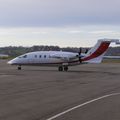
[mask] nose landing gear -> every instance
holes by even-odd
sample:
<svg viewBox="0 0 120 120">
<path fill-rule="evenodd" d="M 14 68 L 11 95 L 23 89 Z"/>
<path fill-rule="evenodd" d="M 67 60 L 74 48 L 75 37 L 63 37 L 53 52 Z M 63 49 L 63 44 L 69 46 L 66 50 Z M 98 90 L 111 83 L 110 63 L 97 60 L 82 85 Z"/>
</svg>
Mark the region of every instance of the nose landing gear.
<svg viewBox="0 0 120 120">
<path fill-rule="evenodd" d="M 18 68 L 18 70 L 21 70 L 21 65 L 19 65 Z"/>
</svg>

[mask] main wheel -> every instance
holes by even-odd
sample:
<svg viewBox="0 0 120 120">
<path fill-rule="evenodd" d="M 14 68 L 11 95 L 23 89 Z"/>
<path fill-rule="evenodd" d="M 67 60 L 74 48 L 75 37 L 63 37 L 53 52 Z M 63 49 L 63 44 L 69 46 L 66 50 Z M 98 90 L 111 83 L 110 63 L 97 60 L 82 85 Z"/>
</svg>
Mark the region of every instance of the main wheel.
<svg viewBox="0 0 120 120">
<path fill-rule="evenodd" d="M 61 66 L 59 66 L 58 70 L 61 71 L 63 71 L 63 67 Z"/>
<path fill-rule="evenodd" d="M 64 71 L 68 71 L 68 66 L 64 66 Z"/>
</svg>

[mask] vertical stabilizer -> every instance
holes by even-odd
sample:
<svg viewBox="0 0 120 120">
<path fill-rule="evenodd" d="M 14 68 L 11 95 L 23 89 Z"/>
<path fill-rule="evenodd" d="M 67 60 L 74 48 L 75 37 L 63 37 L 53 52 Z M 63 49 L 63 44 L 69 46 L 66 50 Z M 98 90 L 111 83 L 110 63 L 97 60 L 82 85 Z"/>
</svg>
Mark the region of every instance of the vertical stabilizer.
<svg viewBox="0 0 120 120">
<path fill-rule="evenodd" d="M 82 62 L 95 63 L 101 63 L 104 55 L 105 55 L 106 52 L 111 42 L 115 42 L 116 44 L 120 43 L 118 39 L 102 39 L 98 40 L 97 44 L 92 48 L 89 50 L 85 57 L 82 58 Z"/>
</svg>

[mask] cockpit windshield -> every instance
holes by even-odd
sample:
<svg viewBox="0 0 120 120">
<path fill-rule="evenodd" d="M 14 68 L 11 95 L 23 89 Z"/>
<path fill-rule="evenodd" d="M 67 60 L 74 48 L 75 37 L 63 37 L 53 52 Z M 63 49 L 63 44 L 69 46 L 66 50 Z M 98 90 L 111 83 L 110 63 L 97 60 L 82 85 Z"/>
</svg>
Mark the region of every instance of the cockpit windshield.
<svg viewBox="0 0 120 120">
<path fill-rule="evenodd" d="M 18 58 L 27 58 L 27 55 L 23 55 Z"/>
</svg>

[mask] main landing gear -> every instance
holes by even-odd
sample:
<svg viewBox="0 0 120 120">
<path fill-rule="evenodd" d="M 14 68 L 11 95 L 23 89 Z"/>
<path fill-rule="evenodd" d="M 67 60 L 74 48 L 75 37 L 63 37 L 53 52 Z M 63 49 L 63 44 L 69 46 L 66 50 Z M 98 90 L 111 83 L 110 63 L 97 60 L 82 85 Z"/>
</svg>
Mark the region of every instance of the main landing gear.
<svg viewBox="0 0 120 120">
<path fill-rule="evenodd" d="M 18 70 L 21 70 L 21 65 L 19 65 L 18 68 Z"/>
<path fill-rule="evenodd" d="M 64 71 L 62 70 L 67 71 L 68 71 L 68 66 L 59 66 L 58 69 L 58 71 Z"/>
</svg>

